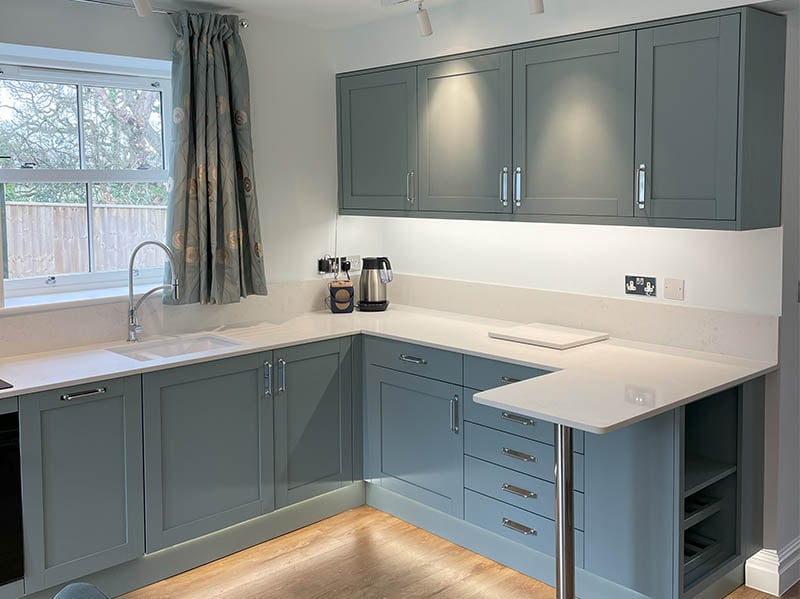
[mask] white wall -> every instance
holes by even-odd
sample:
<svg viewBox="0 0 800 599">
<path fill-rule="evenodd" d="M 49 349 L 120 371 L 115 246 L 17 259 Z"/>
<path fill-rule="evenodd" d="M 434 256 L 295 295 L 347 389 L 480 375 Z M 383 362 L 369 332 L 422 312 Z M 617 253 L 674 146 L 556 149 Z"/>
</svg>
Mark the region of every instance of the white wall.
<svg viewBox="0 0 800 599">
<path fill-rule="evenodd" d="M 786 100 L 787 105 L 784 139 L 783 219 L 785 232 L 783 286 L 783 313 L 780 324 L 780 344 L 781 366 L 779 381 L 780 401 L 773 401 L 768 413 L 767 428 L 768 447 L 767 476 L 775 479 L 775 517 L 765 523 L 767 532 L 774 536 L 774 546 L 782 550 L 800 537 L 800 382 L 798 378 L 800 362 L 800 318 L 798 300 L 798 281 L 800 277 L 800 146 L 800 10 L 796 9 L 788 15 L 787 31 Z"/>
<path fill-rule="evenodd" d="M 0 42 L 45 47 L 157 59 L 171 59 L 171 43 L 173 31 L 168 18 L 162 15 L 154 15 L 146 19 L 139 19 L 134 11 L 112 7 L 93 5 L 65 0 L 0 0 Z"/>
<path fill-rule="evenodd" d="M 686 280 L 684 302 L 649 298 L 640 300 L 772 315 L 780 314 L 781 252 L 781 229 L 746 232 L 723 232 L 644 228 L 473 221 L 443 221 L 435 219 L 405 219 L 342 217 L 339 221 L 339 248 L 343 254 L 389 255 L 396 272 L 613 297 L 624 297 L 624 278 L 625 274 L 657 276 L 661 285 L 664 277 L 677 277 Z M 363 239 L 365 227 L 372 229 L 369 239 Z"/>
<path fill-rule="evenodd" d="M 527 2 L 523 0 L 461 0 L 460 2 L 429 10 L 435 35 L 427 38 L 419 38 L 414 14 L 415 4 L 410 2 L 406 15 L 336 32 L 336 71 L 340 72 L 522 42 L 681 15 L 739 6 L 762 4 L 765 0 L 746 1 L 740 0 L 673 0 L 669 1 L 615 0 L 601 2 L 582 0 L 545 0 L 546 12 L 541 15 L 530 16 Z"/>
<path fill-rule="evenodd" d="M 725 232 L 551 224 L 349 217 L 339 219 L 339 252 L 366 255 L 378 253 L 390 256 L 398 272 L 624 298 L 624 274 L 676 277 L 686 280 L 684 305 L 775 315 L 781 314 L 781 230 L 775 229 L 751 232 Z M 412 13 L 402 17 L 335 32 L 336 70 L 340 72 L 558 35 L 741 4 L 737 1 L 682 1 L 663 3 L 620 0 L 612 4 L 567 0 L 548 3 L 545 15 L 527 15 L 527 3 L 467 0 L 430 11 L 435 33 L 430 38 L 419 38 Z"/>
<path fill-rule="evenodd" d="M 333 251 L 337 200 L 336 132 L 335 127 L 335 79 L 326 34 L 298 26 L 257 17 L 248 17 L 251 26 L 243 33 L 250 71 L 255 167 L 257 188 L 268 279 L 272 281 L 292 281 L 316 278 L 316 259 Z"/>
</svg>

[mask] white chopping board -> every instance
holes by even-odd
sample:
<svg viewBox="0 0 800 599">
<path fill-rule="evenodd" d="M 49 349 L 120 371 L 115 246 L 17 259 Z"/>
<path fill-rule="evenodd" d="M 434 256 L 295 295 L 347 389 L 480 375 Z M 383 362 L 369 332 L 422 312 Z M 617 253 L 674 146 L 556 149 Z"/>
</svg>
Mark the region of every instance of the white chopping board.
<svg viewBox="0 0 800 599">
<path fill-rule="evenodd" d="M 541 323 L 533 323 L 531 324 L 521 325 L 489 331 L 489 337 L 521 343 L 529 344 L 553 349 L 564 350 L 609 339 L 608 333 L 595 331 L 571 328 Z"/>
</svg>

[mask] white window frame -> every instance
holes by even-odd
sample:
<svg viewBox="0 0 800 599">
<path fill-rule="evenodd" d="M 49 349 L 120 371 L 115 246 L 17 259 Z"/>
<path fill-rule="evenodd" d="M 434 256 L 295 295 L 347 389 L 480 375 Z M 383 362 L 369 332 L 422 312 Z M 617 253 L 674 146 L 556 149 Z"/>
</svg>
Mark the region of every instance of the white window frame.
<svg viewBox="0 0 800 599">
<path fill-rule="evenodd" d="M 172 146 L 171 110 L 172 106 L 171 80 L 168 76 L 136 75 L 124 75 L 83 70 L 67 70 L 50 68 L 0 64 L 0 79 L 6 79 L 68 84 L 78 86 L 78 101 L 80 106 L 82 86 L 113 87 L 161 92 L 162 142 L 163 168 L 142 170 L 134 169 L 121 170 L 101 169 L 43 169 L 3 168 L 0 164 L 0 184 L 27 183 L 82 183 L 87 185 L 87 216 L 89 240 L 92 238 L 92 208 L 91 183 L 167 183 L 169 176 L 169 153 Z M 127 270 L 68 274 L 58 274 L 54 277 L 46 276 L 2 280 L 0 287 L 6 298 L 14 298 L 128 286 Z M 136 285 L 161 283 L 163 276 L 163 268 L 142 268 L 135 271 L 135 281 Z M 80 165 L 84 164 L 84 144 L 79 143 Z M 81 135 L 83 114 L 78 110 L 78 135 Z M 90 266 L 92 260 L 90 240 Z"/>
</svg>

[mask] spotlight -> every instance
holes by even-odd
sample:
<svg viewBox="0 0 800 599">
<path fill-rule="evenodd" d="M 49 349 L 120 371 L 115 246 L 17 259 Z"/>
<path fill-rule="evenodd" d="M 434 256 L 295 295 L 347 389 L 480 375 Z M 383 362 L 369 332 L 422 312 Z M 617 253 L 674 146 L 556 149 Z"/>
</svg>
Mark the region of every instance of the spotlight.
<svg viewBox="0 0 800 599">
<path fill-rule="evenodd" d="M 544 13 L 544 0 L 529 0 L 530 12 L 532 14 L 539 14 Z"/>
<path fill-rule="evenodd" d="M 134 0 L 133 4 L 139 17 L 144 17 L 152 15 L 152 6 L 150 0 Z"/>
<path fill-rule="evenodd" d="M 420 36 L 425 37 L 432 35 L 433 31 L 428 11 L 423 6 L 423 2 L 420 0 L 416 14 L 420 33 Z"/>
</svg>

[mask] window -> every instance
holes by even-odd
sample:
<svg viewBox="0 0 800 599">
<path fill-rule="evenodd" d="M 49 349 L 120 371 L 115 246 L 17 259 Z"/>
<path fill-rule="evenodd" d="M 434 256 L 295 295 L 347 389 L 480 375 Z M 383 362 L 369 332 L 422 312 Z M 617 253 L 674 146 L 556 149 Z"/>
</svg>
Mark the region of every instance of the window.
<svg viewBox="0 0 800 599">
<path fill-rule="evenodd" d="M 145 239 L 165 239 L 168 127 L 164 127 L 164 106 L 170 106 L 169 80 L 12 66 L 0 68 L 0 217 L 3 245 L 3 275 L 7 297 L 126 284 L 128 261 L 132 248 Z M 138 281 L 158 280 L 162 277 L 164 257 L 152 248 L 145 248 L 137 259 Z"/>
</svg>

